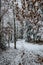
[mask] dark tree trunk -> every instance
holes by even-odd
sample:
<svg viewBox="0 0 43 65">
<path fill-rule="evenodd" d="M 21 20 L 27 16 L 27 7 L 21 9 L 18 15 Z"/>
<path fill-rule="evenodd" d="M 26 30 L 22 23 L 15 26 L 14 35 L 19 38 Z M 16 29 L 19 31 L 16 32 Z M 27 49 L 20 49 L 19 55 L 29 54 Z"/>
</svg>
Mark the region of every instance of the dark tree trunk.
<svg viewBox="0 0 43 65">
<path fill-rule="evenodd" d="M 16 16 L 15 11 L 14 2 L 16 2 L 16 0 L 12 3 L 13 5 L 13 12 L 14 24 L 14 47 L 16 50 L 16 29 L 15 18 Z"/>
<path fill-rule="evenodd" d="M 14 19 L 14 47 L 16 50 L 16 28 L 15 21 L 15 17 Z"/>
</svg>

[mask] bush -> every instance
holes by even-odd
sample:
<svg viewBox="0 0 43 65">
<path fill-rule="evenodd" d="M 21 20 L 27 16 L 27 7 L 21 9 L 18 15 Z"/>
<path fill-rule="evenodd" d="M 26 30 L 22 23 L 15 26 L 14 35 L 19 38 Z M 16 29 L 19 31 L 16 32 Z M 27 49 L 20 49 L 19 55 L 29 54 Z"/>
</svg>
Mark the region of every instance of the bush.
<svg viewBox="0 0 43 65">
<path fill-rule="evenodd" d="M 36 34 L 34 41 L 39 42 L 40 42 L 41 36 L 37 35 Z"/>
</svg>

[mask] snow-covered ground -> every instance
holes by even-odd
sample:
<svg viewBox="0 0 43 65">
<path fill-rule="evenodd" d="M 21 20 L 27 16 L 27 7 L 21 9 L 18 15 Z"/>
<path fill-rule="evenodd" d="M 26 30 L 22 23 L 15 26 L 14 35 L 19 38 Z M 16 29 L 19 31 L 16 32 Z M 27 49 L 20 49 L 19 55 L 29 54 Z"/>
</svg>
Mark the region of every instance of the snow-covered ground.
<svg viewBox="0 0 43 65">
<path fill-rule="evenodd" d="M 10 48 L 7 50 L 0 53 L 0 65 L 43 65 L 43 45 L 41 45 L 30 43 L 25 42 L 25 40 L 21 40 L 19 39 L 16 44 L 17 44 L 16 48 L 17 46 L 17 49 L 14 49 L 14 43 L 10 43 Z"/>
<path fill-rule="evenodd" d="M 24 49 L 28 51 L 31 51 L 35 54 L 41 54 L 39 55 L 43 56 L 43 45 L 36 44 L 32 43 L 25 42 L 25 40 L 21 40 L 19 39 L 16 44 L 17 49 L 21 49 L 19 50 Z M 14 48 L 14 43 L 12 43 L 11 42 L 10 47 Z"/>
</svg>

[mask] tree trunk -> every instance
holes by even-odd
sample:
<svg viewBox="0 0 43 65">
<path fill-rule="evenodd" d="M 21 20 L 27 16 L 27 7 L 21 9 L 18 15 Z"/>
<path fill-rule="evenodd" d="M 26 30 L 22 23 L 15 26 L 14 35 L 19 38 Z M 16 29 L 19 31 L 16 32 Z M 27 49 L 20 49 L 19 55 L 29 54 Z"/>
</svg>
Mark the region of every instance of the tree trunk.
<svg viewBox="0 0 43 65">
<path fill-rule="evenodd" d="M 1 43 L 1 1 L 0 3 L 0 45 Z"/>
<path fill-rule="evenodd" d="M 14 19 L 14 47 L 16 50 L 16 28 L 15 21 L 15 17 Z"/>
<path fill-rule="evenodd" d="M 21 31 L 21 39 L 23 39 L 23 25 L 24 27 L 23 21 L 21 21 L 21 25 L 22 25 L 21 29 L 20 33 Z"/>
<path fill-rule="evenodd" d="M 13 12 L 14 24 L 14 49 L 16 49 L 16 29 L 15 18 L 16 17 L 15 12 L 14 2 L 12 3 L 13 5 Z M 16 2 L 16 1 L 15 0 L 15 2 Z"/>
<path fill-rule="evenodd" d="M 10 49 L 10 33 L 8 36 L 8 46 Z"/>
<path fill-rule="evenodd" d="M 0 46 L 1 44 L 1 16 L 0 18 Z"/>
</svg>

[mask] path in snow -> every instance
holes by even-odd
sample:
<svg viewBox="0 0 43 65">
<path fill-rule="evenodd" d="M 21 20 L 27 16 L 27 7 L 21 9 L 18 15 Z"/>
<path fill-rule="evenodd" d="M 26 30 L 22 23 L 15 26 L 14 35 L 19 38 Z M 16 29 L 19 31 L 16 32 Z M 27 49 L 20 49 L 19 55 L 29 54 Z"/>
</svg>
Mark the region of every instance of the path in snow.
<svg viewBox="0 0 43 65">
<path fill-rule="evenodd" d="M 0 65 L 43 65 L 43 45 L 34 44 L 25 42 L 25 40 L 18 40 L 17 43 L 17 49 L 14 49 L 14 43 L 12 43 L 11 42 L 10 47 L 12 47 L 7 50 L 0 53 Z M 40 59 L 39 60 L 39 58 L 40 58 Z"/>
<path fill-rule="evenodd" d="M 17 49 L 22 49 L 23 48 L 28 51 L 31 51 L 35 54 L 41 54 L 39 55 L 43 56 L 43 45 L 41 45 L 30 43 L 24 41 L 26 40 L 21 40 L 19 39 L 16 44 L 17 44 Z M 10 45 L 13 49 L 14 45 L 12 42 Z"/>
</svg>

